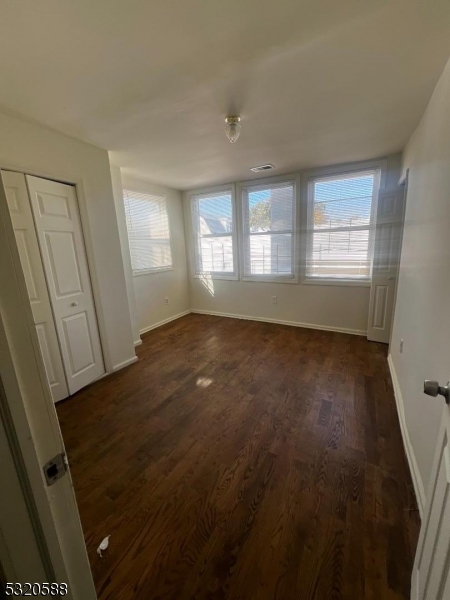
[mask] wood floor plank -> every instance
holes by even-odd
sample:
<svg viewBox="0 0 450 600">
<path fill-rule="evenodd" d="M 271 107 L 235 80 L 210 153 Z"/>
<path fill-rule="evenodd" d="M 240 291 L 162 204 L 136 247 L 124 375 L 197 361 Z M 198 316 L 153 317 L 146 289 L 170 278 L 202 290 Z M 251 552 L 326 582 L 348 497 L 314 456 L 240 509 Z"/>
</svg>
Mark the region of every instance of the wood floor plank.
<svg viewBox="0 0 450 600">
<path fill-rule="evenodd" d="M 93 384 L 57 406 L 72 473 L 91 566 L 100 600 L 160 599 L 175 600 L 205 599 L 238 600 L 409 599 L 410 574 L 420 523 L 400 431 L 386 357 L 386 347 L 355 336 L 248 321 L 191 314 L 144 335 L 138 363 Z M 111 535 L 109 548 L 100 559 L 95 550 L 104 536 Z"/>
</svg>

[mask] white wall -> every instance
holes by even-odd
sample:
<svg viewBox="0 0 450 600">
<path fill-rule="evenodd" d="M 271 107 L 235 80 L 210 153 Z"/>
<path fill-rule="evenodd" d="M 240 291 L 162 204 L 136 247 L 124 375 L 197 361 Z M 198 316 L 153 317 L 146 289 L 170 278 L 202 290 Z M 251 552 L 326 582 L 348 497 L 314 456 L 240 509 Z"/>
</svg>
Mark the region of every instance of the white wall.
<svg viewBox="0 0 450 600">
<path fill-rule="evenodd" d="M 133 278 L 129 245 L 123 194 L 123 185 L 120 167 L 111 165 L 111 176 L 115 207 L 119 233 L 121 249 L 125 278 L 132 330 L 132 332 L 135 346 L 142 343 L 140 336 Z"/>
<path fill-rule="evenodd" d="M 220 280 L 191 279 L 191 310 L 211 312 L 302 324 L 339 330 L 350 330 L 355 333 L 364 333 L 367 328 L 368 310 L 370 287 L 361 287 L 290 284 Z M 272 295 L 277 296 L 277 304 L 271 304 Z"/>
<path fill-rule="evenodd" d="M 258 318 L 328 329 L 363 334 L 367 332 L 370 286 L 340 285 L 277 283 L 202 279 L 190 277 L 191 305 L 192 310 Z M 396 189 L 400 173 L 400 155 L 388 156 L 386 176 L 386 189 Z M 186 193 L 185 206 L 185 218 L 190 219 L 189 201 Z M 271 296 L 277 296 L 277 303 L 272 305 Z"/>
<path fill-rule="evenodd" d="M 403 167 L 410 170 L 406 207 L 405 224 L 398 291 L 391 347 L 391 359 L 398 382 L 405 416 L 407 441 L 411 446 L 413 459 L 417 465 L 418 487 L 427 488 L 444 401 L 442 397 L 430 398 L 422 393 L 424 379 L 437 379 L 444 385 L 450 378 L 450 154 L 450 61 L 436 88 L 422 120 L 405 149 Z M 404 352 L 399 354 L 400 338 L 404 339 Z"/>
<path fill-rule="evenodd" d="M 112 189 L 110 167 L 108 153 L 104 150 L 61 134 L 33 122 L 23 120 L 8 114 L 0 113 L 0 167 L 22 170 L 35 175 L 57 179 L 76 185 L 92 280 L 106 369 L 110 371 L 133 359 L 135 355 L 117 222 Z"/>
<path fill-rule="evenodd" d="M 171 246 L 173 266 L 172 270 L 135 276 L 133 278 L 138 318 L 138 325 L 141 333 L 177 316 L 190 310 L 189 291 L 182 203 L 181 193 L 173 189 L 154 185 L 146 181 L 128 177 L 122 174 L 123 187 L 144 193 L 157 194 L 166 196 L 171 237 Z M 164 304 L 166 296 L 169 300 L 169 305 Z"/>
</svg>

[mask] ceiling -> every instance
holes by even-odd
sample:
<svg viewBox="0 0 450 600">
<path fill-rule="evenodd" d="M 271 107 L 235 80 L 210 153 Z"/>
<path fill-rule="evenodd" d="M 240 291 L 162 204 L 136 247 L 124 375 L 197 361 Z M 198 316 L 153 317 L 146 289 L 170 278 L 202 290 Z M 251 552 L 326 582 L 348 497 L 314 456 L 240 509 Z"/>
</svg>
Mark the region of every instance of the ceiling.
<svg viewBox="0 0 450 600">
<path fill-rule="evenodd" d="M 275 174 L 297 169 L 376 157 L 401 150 L 418 123 L 450 53 L 450 2 L 444 0 L 225 0 L 28 0 L 0 0 L 0 106 L 111 151 L 111 162 L 122 167 L 126 174 L 181 189 L 251 178 L 250 167 L 270 162 L 276 166 Z M 230 144 L 224 134 L 224 116 L 237 113 L 242 116 L 242 133 L 236 145 Z"/>
</svg>

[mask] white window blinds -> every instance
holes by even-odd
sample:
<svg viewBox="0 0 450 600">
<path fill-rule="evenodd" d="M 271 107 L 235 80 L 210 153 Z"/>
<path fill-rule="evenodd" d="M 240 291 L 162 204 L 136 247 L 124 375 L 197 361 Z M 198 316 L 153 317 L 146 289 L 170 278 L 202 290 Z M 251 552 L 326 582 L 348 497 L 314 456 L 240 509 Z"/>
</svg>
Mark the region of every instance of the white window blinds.
<svg viewBox="0 0 450 600">
<path fill-rule="evenodd" d="M 244 248 L 244 276 L 255 278 L 276 278 L 280 277 L 293 278 L 294 274 L 295 185 L 292 181 L 265 186 L 253 186 L 242 189 Z"/>
<path fill-rule="evenodd" d="M 306 268 L 306 277 L 341 279 L 369 279 L 371 275 L 371 237 L 373 198 L 378 191 L 376 183 L 376 171 L 310 179 L 308 187 L 308 230 Z"/>
<path fill-rule="evenodd" d="M 147 194 L 124 189 L 123 193 L 133 274 L 137 275 L 172 268 L 172 261 L 168 215 L 165 197 Z"/>
<path fill-rule="evenodd" d="M 217 193 L 196 195 L 191 197 L 192 220 L 193 224 L 195 269 L 197 274 L 208 273 L 229 275 L 235 273 L 234 256 L 234 216 L 232 196 L 231 191 L 222 191 Z"/>
</svg>

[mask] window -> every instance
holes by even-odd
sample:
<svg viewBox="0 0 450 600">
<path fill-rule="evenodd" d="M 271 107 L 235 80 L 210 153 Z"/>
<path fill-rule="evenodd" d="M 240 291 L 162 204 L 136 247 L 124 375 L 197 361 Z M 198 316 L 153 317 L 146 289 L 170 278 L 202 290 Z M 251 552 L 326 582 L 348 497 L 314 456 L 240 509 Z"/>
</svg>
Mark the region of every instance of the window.
<svg viewBox="0 0 450 600">
<path fill-rule="evenodd" d="M 306 270 L 306 277 L 320 279 L 367 280 L 371 278 L 372 249 L 371 235 L 374 201 L 378 192 L 378 171 L 366 171 L 356 173 L 313 178 L 308 182 L 308 220 Z"/>
<path fill-rule="evenodd" d="M 294 250 L 295 242 L 295 185 L 293 181 L 265 185 L 248 186 L 242 189 L 243 221 L 243 267 L 244 277 L 258 280 L 269 279 L 293 279 L 295 270 Z"/>
<path fill-rule="evenodd" d="M 223 277 L 235 275 L 234 236 L 234 216 L 232 190 L 223 190 L 213 193 L 200 194 L 191 196 L 191 205 L 194 241 L 194 257 L 196 274 L 208 273 Z"/>
<path fill-rule="evenodd" d="M 147 194 L 124 189 L 123 193 L 133 274 L 137 275 L 165 270 L 172 268 L 172 261 L 168 215 L 165 197 Z"/>
</svg>

